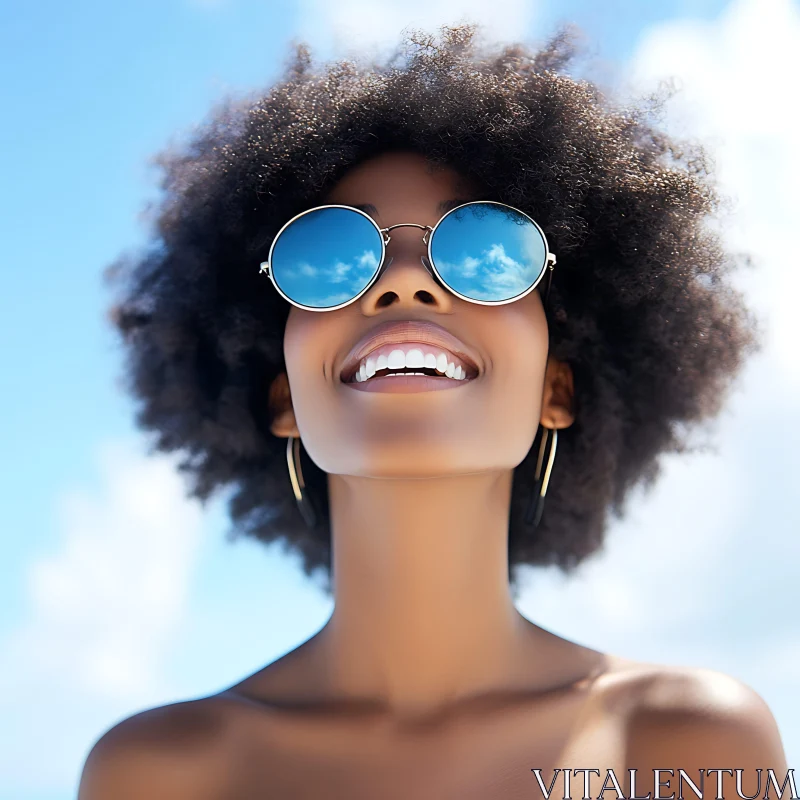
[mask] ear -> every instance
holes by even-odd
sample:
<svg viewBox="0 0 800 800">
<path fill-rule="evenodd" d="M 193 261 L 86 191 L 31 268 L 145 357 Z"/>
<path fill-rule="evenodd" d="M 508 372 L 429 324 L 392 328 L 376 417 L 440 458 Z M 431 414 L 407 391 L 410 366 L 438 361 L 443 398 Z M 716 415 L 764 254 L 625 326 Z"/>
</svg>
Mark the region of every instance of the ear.
<svg viewBox="0 0 800 800">
<path fill-rule="evenodd" d="M 300 436 L 297 426 L 291 400 L 291 395 L 287 373 L 282 371 L 273 381 L 270 387 L 269 398 L 269 408 L 272 421 L 270 427 L 271 432 L 276 436 L 283 438 Z"/>
<path fill-rule="evenodd" d="M 572 370 L 568 364 L 552 357 L 548 357 L 545 375 L 541 417 L 540 421 L 542 425 L 549 428 L 560 429 L 568 427 L 574 422 L 574 386 Z"/>
</svg>

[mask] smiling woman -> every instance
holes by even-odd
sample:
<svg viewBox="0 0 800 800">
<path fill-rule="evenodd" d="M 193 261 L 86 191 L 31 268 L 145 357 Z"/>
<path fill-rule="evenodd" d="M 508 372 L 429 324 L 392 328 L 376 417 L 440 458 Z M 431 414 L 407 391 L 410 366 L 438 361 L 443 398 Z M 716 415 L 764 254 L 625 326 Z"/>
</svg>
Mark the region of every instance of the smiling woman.
<svg viewBox="0 0 800 800">
<path fill-rule="evenodd" d="M 113 317 L 129 348 L 130 387 L 141 401 L 139 424 L 158 433 L 158 448 L 185 451 L 184 467 L 200 499 L 229 483 L 237 488 L 229 510 L 238 530 L 267 542 L 282 539 L 301 554 L 307 572 L 322 569 L 336 605 L 323 630 L 290 653 L 218 695 L 144 712 L 111 729 L 94 747 L 83 774 L 82 799 L 316 797 L 531 798 L 563 768 L 615 775 L 641 796 L 655 787 L 653 770 L 683 769 L 696 784 L 710 767 L 786 770 L 781 742 L 771 713 L 753 690 L 722 674 L 635 663 L 555 636 L 521 616 L 514 606 L 515 568 L 528 563 L 573 567 L 599 548 L 609 513 L 621 513 L 630 488 L 658 476 L 658 455 L 685 447 L 679 431 L 715 414 L 744 356 L 755 346 L 750 315 L 726 278 L 735 261 L 703 224 L 719 202 L 701 151 L 675 144 L 648 123 L 647 108 L 617 108 L 594 87 L 563 74 L 574 53 L 566 33 L 535 53 L 521 46 L 479 53 L 471 27 L 444 28 L 440 39 L 413 37 L 403 66 L 338 64 L 316 73 L 302 47 L 285 78 L 258 100 L 222 108 L 184 151 L 163 156 L 165 196 L 152 249 L 115 266 L 124 288 Z M 587 774 L 587 795 L 598 796 L 602 782 Z"/>
</svg>

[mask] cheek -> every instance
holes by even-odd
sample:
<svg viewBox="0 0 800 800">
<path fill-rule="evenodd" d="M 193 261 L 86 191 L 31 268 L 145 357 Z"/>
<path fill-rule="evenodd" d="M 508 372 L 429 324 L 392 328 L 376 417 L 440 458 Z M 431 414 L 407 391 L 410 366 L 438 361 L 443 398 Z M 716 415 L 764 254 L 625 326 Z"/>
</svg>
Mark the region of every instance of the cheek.
<svg viewBox="0 0 800 800">
<path fill-rule="evenodd" d="M 325 378 L 323 370 L 326 364 L 326 355 L 323 349 L 323 343 L 329 341 L 330 333 L 327 329 L 330 325 L 330 320 L 325 315 L 293 308 L 288 317 L 284 335 L 283 351 L 295 414 L 301 434 L 305 420 L 315 413 L 313 398 L 319 393 L 321 385 Z"/>
<path fill-rule="evenodd" d="M 288 373 L 292 372 L 299 374 L 305 370 L 306 362 L 311 359 L 311 354 L 314 348 L 314 343 L 318 338 L 314 332 L 315 328 L 314 321 L 295 314 L 295 308 L 290 313 L 285 327 L 283 344 L 284 356 Z M 305 312 L 309 314 L 314 312 Z"/>
<path fill-rule="evenodd" d="M 530 400 L 531 394 L 541 393 L 548 354 L 548 329 L 546 319 L 536 293 L 518 304 L 503 320 L 504 324 L 500 338 L 507 346 L 498 345 L 498 350 L 502 358 L 501 365 L 503 374 L 509 377 L 511 384 L 520 392 L 525 392 Z"/>
<path fill-rule="evenodd" d="M 498 324 L 494 331 L 493 363 L 487 386 L 487 408 L 492 408 L 497 422 L 497 435 L 505 438 L 505 445 L 510 451 L 516 450 L 521 460 L 530 448 L 538 428 L 541 411 L 548 352 L 548 331 L 546 319 L 537 293 L 521 301 L 504 316 L 502 329 Z"/>
<path fill-rule="evenodd" d="M 525 457 L 537 432 L 542 406 L 543 385 L 547 356 L 535 348 L 526 349 L 519 347 L 516 352 L 496 364 L 496 368 L 485 384 L 485 407 L 492 420 L 485 427 L 495 443 L 505 451 L 518 463 Z"/>
</svg>

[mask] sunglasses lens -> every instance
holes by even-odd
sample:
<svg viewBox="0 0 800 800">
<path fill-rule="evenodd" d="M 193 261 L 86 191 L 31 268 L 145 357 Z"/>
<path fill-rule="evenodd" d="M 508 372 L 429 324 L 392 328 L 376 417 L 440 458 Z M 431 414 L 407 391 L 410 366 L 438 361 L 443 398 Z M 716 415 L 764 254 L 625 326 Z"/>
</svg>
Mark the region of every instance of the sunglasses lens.
<svg viewBox="0 0 800 800">
<path fill-rule="evenodd" d="M 530 289 L 545 271 L 547 250 L 544 238 L 537 226 L 525 215 L 507 206 L 491 203 L 472 203 L 449 213 L 436 228 L 431 240 L 431 257 L 442 280 L 457 293 L 470 299 L 491 302 L 509 301 Z"/>
<path fill-rule="evenodd" d="M 368 218 L 354 210 L 334 207 L 315 209 L 299 217 L 286 226 L 274 242 L 270 259 L 270 270 L 277 285 L 284 294 L 298 304 L 317 309 L 336 307 L 357 297 L 367 286 L 379 267 L 382 254 L 382 241 L 380 233 Z"/>
</svg>

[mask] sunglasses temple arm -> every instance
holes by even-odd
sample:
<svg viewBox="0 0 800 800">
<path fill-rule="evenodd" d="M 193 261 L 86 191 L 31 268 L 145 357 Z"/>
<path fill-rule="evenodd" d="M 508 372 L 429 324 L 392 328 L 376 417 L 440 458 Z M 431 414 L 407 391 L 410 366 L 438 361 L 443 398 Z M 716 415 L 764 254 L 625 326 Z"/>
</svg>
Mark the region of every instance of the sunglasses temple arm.
<svg viewBox="0 0 800 800">
<path fill-rule="evenodd" d="M 548 272 L 546 280 L 546 285 L 544 293 L 543 304 L 546 309 L 548 301 L 554 269 L 554 263 L 548 263 Z"/>
</svg>

